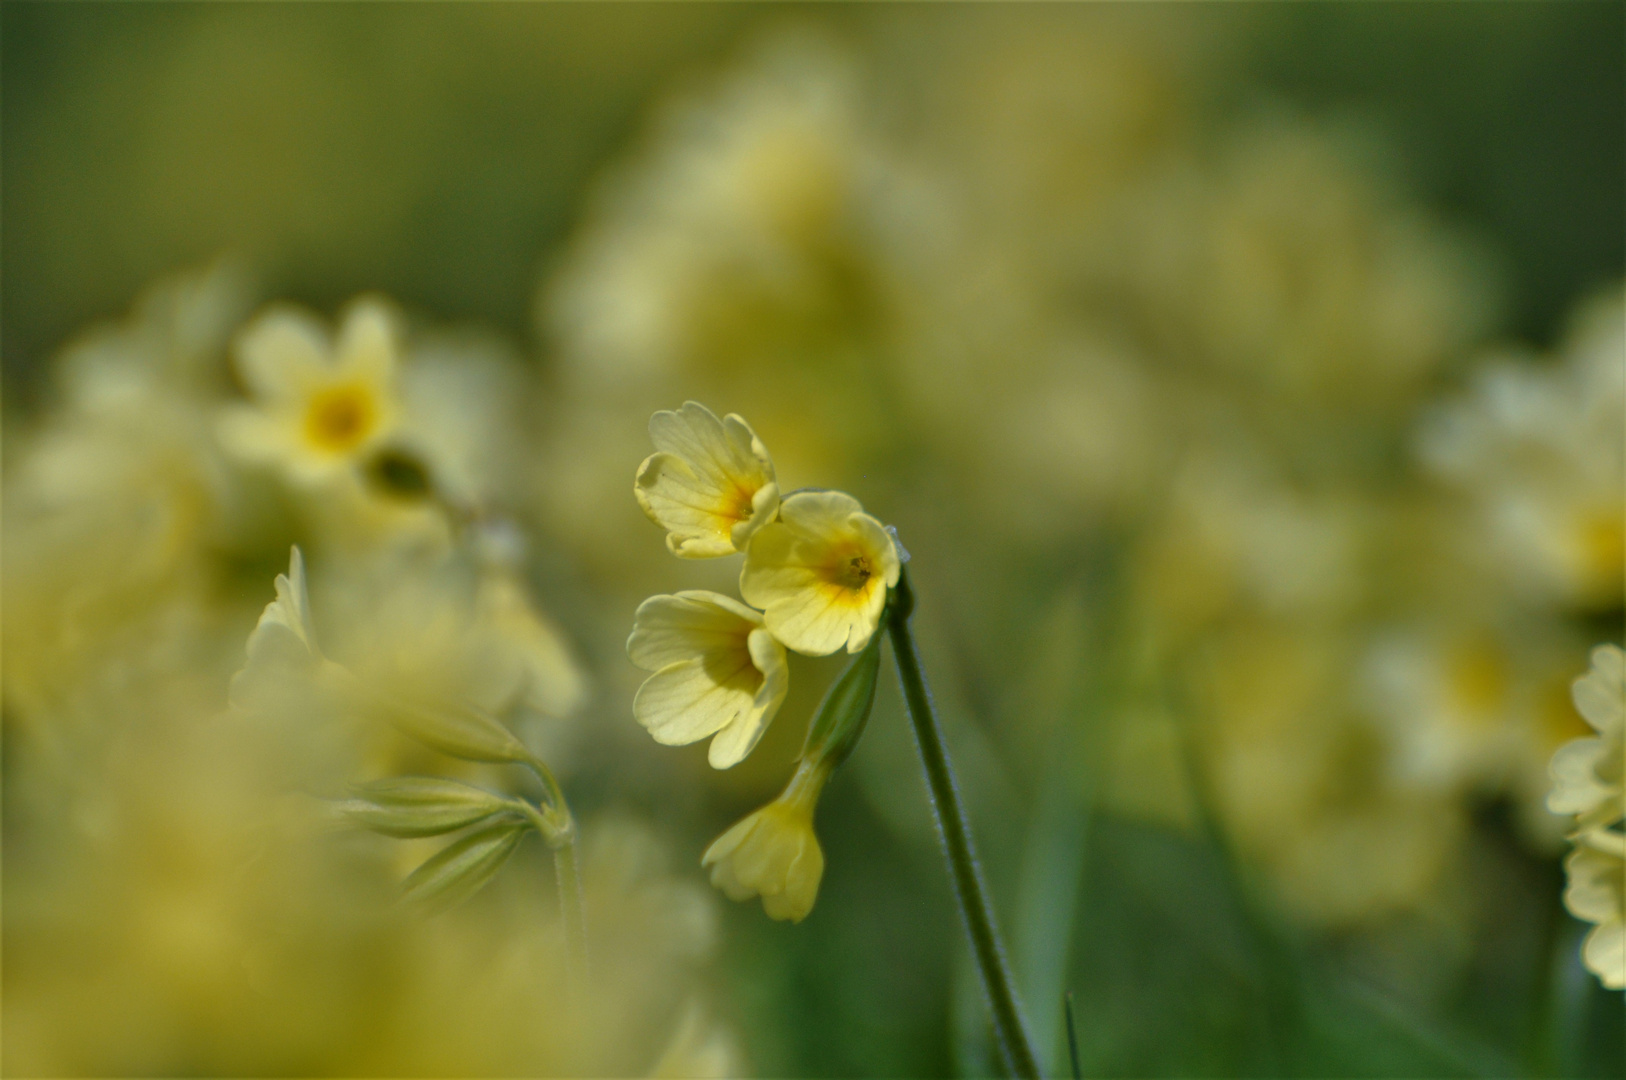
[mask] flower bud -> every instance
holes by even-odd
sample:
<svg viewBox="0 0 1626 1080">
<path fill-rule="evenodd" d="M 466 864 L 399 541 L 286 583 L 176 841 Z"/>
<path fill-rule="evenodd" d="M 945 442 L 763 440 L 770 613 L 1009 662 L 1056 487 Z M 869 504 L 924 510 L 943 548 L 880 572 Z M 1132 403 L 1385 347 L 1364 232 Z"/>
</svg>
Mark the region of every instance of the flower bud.
<svg viewBox="0 0 1626 1080">
<path fill-rule="evenodd" d="M 401 838 L 432 836 L 455 831 L 511 808 L 507 800 L 483 789 L 443 778 L 399 777 L 358 786 L 356 798 L 340 804 L 339 809 L 357 825 L 386 835 Z"/>
<path fill-rule="evenodd" d="M 824 858 L 813 828 L 813 815 L 817 800 L 832 768 L 827 761 L 803 760 L 781 796 L 736 824 L 715 841 L 704 854 L 701 865 L 711 868 L 711 883 L 735 901 L 761 896 L 766 913 L 773 919 L 800 922 L 813 908 L 824 867 Z"/>
</svg>

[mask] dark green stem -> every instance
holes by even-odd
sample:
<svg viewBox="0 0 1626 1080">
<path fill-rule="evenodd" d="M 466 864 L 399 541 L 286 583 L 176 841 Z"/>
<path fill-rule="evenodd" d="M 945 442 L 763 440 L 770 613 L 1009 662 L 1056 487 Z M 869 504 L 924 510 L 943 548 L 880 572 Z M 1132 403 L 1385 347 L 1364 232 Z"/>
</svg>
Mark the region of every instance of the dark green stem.
<svg viewBox="0 0 1626 1080">
<path fill-rule="evenodd" d="M 915 605 L 906 570 L 900 577 L 886 619 L 905 701 L 916 735 L 935 818 L 949 867 L 951 880 L 991 1012 L 995 1036 L 1008 1069 L 1018 1078 L 1039 1078 L 1038 1059 L 1024 1021 L 1009 966 L 973 846 L 968 820 L 908 620 Z"/>
</svg>

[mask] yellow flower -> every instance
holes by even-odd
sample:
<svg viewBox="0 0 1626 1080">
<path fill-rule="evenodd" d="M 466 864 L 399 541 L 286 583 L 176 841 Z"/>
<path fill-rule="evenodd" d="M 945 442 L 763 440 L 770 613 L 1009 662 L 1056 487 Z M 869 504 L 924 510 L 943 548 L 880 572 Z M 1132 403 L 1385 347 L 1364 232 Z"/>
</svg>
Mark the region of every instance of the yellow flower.
<svg viewBox="0 0 1626 1080">
<path fill-rule="evenodd" d="M 1582 949 L 1583 963 L 1610 989 L 1626 988 L 1626 838 L 1616 831 L 1596 830 L 1579 839 L 1576 849 L 1565 861 L 1568 883 L 1564 896 L 1565 906 L 1576 917 L 1596 924 L 1585 940 Z"/>
<path fill-rule="evenodd" d="M 832 768 L 826 762 L 802 761 L 781 796 L 734 825 L 710 846 L 702 858 L 702 866 L 711 868 L 711 883 L 735 901 L 761 895 L 766 913 L 773 919 L 800 922 L 813 909 L 825 861 L 812 825 L 815 805 Z"/>
<path fill-rule="evenodd" d="M 709 748 L 709 763 L 719 769 L 731 767 L 749 754 L 785 698 L 789 675 L 784 649 L 765 628 L 760 614 L 725 596 L 700 590 L 651 597 L 639 606 L 626 650 L 635 665 L 653 673 L 634 698 L 634 715 L 660 744 L 685 745 L 716 734 Z"/>
<path fill-rule="evenodd" d="M 635 498 L 652 521 L 668 530 L 667 545 L 674 554 L 687 558 L 722 557 L 743 550 L 750 537 L 775 516 L 780 501 L 773 466 L 765 447 L 743 419 L 732 413 L 721 421 L 704 406 L 690 400 L 678 411 L 659 411 L 651 418 L 649 430 L 657 451 L 641 464 L 635 480 Z"/>
<path fill-rule="evenodd" d="M 1577 710 L 1599 736 L 1573 740 L 1561 746 L 1553 756 L 1550 768 L 1554 786 L 1548 798 L 1548 808 L 1555 813 L 1578 815 L 1578 829 L 1606 826 L 1626 815 L 1626 721 L 1626 652 L 1613 645 L 1603 645 L 1592 651 L 1590 672 L 1575 681 L 1572 692 Z"/>
<path fill-rule="evenodd" d="M 221 419 L 220 435 L 227 448 L 244 459 L 275 463 L 298 482 L 316 483 L 345 468 L 382 442 L 395 428 L 399 412 L 395 387 L 398 344 L 390 315 L 380 301 L 363 299 L 351 307 L 335 344 L 330 343 L 326 330 L 313 318 L 297 309 L 279 308 L 260 316 L 237 342 L 237 367 L 256 404 L 230 408 Z"/>
<path fill-rule="evenodd" d="M 897 584 L 901 562 L 895 542 L 878 520 L 864 512 L 858 501 L 845 493 L 831 491 L 800 492 L 785 499 L 780 508 L 780 520 L 763 527 L 752 540 L 741 575 L 740 592 L 747 602 L 763 610 L 765 627 L 787 647 L 808 655 L 826 655 L 845 647 L 849 653 L 861 652 L 878 627 L 888 588 Z"/>
</svg>

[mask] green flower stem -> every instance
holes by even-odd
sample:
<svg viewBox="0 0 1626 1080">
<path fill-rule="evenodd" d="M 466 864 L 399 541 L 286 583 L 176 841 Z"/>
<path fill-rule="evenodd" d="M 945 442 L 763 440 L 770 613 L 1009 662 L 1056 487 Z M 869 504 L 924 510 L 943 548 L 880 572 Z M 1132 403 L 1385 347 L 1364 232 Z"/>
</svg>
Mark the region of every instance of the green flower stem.
<svg viewBox="0 0 1626 1080">
<path fill-rule="evenodd" d="M 572 976 L 577 985 L 584 985 L 588 968 L 585 904 L 578 862 L 577 830 L 561 787 L 547 765 L 539 758 L 530 755 L 523 763 L 537 776 L 544 789 L 545 807 L 539 812 L 523 799 L 538 829 L 553 851 L 561 914 L 565 929 Z"/>
<path fill-rule="evenodd" d="M 577 857 L 577 845 L 573 829 L 569 841 L 553 848 L 556 877 L 564 923 L 572 982 L 579 987 L 585 987 L 588 971 L 584 898 Z"/>
<path fill-rule="evenodd" d="M 967 817 L 909 622 L 915 601 L 906 571 L 902 572 L 886 616 L 904 699 L 914 728 L 934 812 L 959 907 L 993 1017 L 994 1035 L 1011 1075 L 1025 1079 L 1041 1077 L 1038 1059 L 1024 1021 L 1011 973 L 973 845 Z"/>
</svg>

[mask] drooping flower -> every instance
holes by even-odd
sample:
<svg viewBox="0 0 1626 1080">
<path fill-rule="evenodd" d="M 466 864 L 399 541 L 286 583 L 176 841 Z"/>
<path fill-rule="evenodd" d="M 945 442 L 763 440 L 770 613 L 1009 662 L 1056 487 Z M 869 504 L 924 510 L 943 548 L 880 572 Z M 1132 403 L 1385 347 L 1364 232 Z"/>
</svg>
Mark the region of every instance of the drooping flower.
<svg viewBox="0 0 1626 1080">
<path fill-rule="evenodd" d="M 633 490 L 640 505 L 653 522 L 668 530 L 667 545 L 674 554 L 687 558 L 720 557 L 744 550 L 751 536 L 773 518 L 779 506 L 779 495 L 772 462 L 764 445 L 742 418 L 732 413 L 720 421 L 706 406 L 690 400 L 679 411 L 660 410 L 650 419 L 649 430 L 657 450 L 640 465 Z"/>
<path fill-rule="evenodd" d="M 381 301 L 366 298 L 351 306 L 335 343 L 317 319 L 295 308 L 276 308 L 259 317 L 237 341 L 237 368 L 255 403 L 231 408 L 221 417 L 220 432 L 225 447 L 243 459 L 277 465 L 298 483 L 317 483 L 354 464 L 389 436 L 398 422 L 396 371 L 399 346 L 391 315 Z"/>
<path fill-rule="evenodd" d="M 704 590 L 650 597 L 639 606 L 627 645 L 628 655 L 636 666 L 652 672 L 634 697 L 634 715 L 659 743 L 682 746 L 715 735 L 708 752 L 713 768 L 731 768 L 751 752 L 788 692 L 789 673 L 783 646 L 765 629 L 762 615 L 727 597 Z"/>
<path fill-rule="evenodd" d="M 895 541 L 877 519 L 865 513 L 857 499 L 839 491 L 793 493 L 780 506 L 780 520 L 763 527 L 751 541 L 740 579 L 741 594 L 747 602 L 763 610 L 766 628 L 790 649 L 809 655 L 826 655 L 845 647 L 850 654 L 861 651 L 878 628 L 888 589 L 898 583 L 901 561 Z"/>
<path fill-rule="evenodd" d="M 813 828 L 814 809 L 833 766 L 826 760 L 803 760 L 780 796 L 731 827 L 710 846 L 702 858 L 702 866 L 711 868 L 711 883 L 735 901 L 761 896 L 766 913 L 773 919 L 800 922 L 813 908 L 824 867 L 824 857 Z"/>
</svg>

